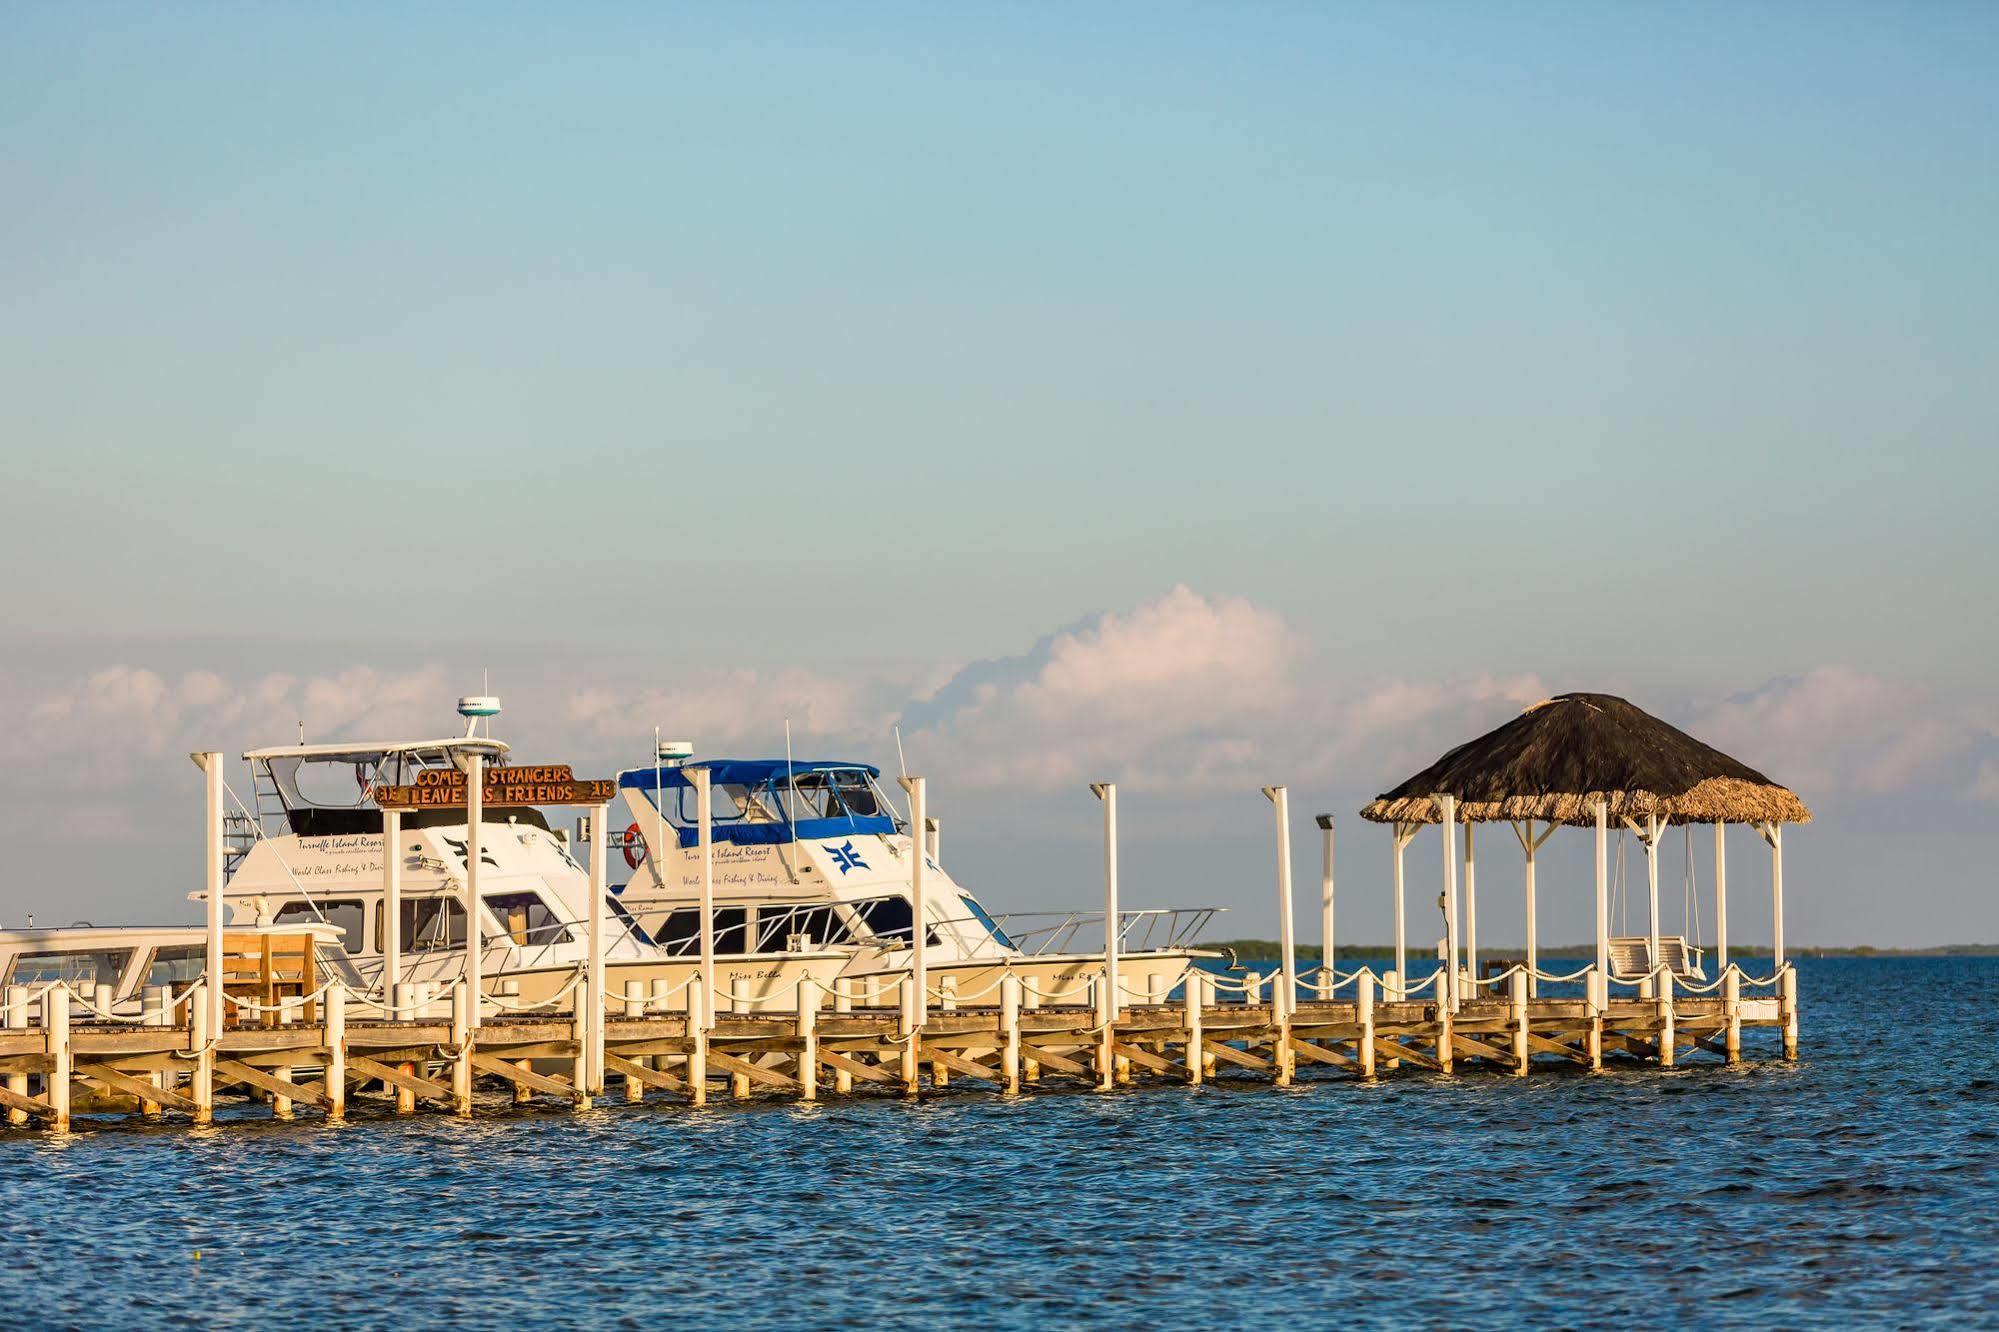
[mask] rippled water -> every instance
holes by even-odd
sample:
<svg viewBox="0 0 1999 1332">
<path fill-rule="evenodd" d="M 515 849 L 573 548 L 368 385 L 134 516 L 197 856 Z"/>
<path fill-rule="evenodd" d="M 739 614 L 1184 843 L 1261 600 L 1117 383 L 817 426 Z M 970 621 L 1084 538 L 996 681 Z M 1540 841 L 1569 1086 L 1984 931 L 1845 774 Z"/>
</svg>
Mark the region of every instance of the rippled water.
<svg viewBox="0 0 1999 1332">
<path fill-rule="evenodd" d="M 496 1326 L 655 1325 L 692 1317 L 742 1324 L 1241 1324 L 1530 1322 L 1539 1325 L 1987 1323 L 1999 1319 L 1999 1063 L 1994 1041 L 1999 960 L 1805 961 L 1804 1061 L 1725 1070 L 1703 1058 L 1673 1073 L 1404 1076 L 1379 1083 L 1035 1093 L 1010 1102 L 972 1091 L 925 1099 L 628 1110 L 354 1124 L 86 1131 L 65 1139 L 0 1134 L 1 1304 L 7 1323 L 406 1326 L 452 1321 Z M 1774 1056 L 1769 1033 L 1754 1034 L 1756 1057 Z"/>
</svg>

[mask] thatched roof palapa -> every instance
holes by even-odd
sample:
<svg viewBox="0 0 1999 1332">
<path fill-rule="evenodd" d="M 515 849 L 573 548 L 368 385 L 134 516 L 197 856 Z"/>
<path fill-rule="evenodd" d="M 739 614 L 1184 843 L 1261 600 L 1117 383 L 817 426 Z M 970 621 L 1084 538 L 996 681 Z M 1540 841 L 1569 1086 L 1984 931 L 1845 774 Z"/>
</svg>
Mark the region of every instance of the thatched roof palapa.
<svg viewBox="0 0 1999 1332">
<path fill-rule="evenodd" d="M 1620 698 L 1603 694 L 1571 693 L 1544 700 L 1495 730 L 1446 752 L 1437 762 L 1362 808 L 1362 817 L 1379 822 L 1430 823 L 1442 821 L 1435 796 L 1454 796 L 1458 819 L 1477 822 L 1537 819 L 1576 825 L 1593 825 L 1597 801 L 1607 801 L 1611 820 L 1659 815 L 1668 822 L 1806 823 L 1812 814 L 1792 791 Z"/>
</svg>

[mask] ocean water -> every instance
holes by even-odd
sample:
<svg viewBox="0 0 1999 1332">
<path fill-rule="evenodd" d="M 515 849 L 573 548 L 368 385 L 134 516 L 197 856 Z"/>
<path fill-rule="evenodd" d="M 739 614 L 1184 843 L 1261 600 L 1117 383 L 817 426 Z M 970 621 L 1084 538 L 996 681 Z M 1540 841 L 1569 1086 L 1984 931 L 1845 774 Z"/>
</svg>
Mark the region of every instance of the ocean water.
<svg viewBox="0 0 1999 1332">
<path fill-rule="evenodd" d="M 893 1100 L 674 1107 L 356 1124 L 87 1130 L 63 1140 L 0 1131 L 0 1309 L 14 1326 L 285 1325 L 294 1327 L 784 1325 L 1299 1327 L 1524 1324 L 1555 1327 L 1999 1325 L 1999 960 L 1805 960 L 1802 1062 L 1778 1063 L 1772 1033 L 1754 1033 L 1753 1063 L 1734 1071 L 1700 1057 L 1675 1072 L 1400 1075 L 1370 1087 L 1332 1079 L 1282 1091 L 1265 1086 L 1037 1092 L 1012 1101 L 955 1089 L 912 1105 Z"/>
</svg>

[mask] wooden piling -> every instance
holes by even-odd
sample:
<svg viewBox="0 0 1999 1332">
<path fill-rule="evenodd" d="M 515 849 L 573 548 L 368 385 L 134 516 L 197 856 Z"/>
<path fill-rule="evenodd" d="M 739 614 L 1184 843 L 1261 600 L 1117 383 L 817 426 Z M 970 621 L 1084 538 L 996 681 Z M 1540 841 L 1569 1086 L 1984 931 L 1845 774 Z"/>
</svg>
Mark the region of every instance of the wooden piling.
<svg viewBox="0 0 1999 1332">
<path fill-rule="evenodd" d="M 1002 1044 L 1001 1056 L 1002 1090 L 1005 1095 L 1017 1095 L 1020 1089 L 1021 1073 L 1020 1040 L 1020 1011 L 1021 989 L 1018 977 L 1009 971 L 1002 978 L 1000 984 L 1000 1020 Z"/>
<path fill-rule="evenodd" d="M 1355 981 L 1357 1019 L 1359 1030 L 1356 1047 L 1358 1071 L 1362 1078 L 1371 1079 L 1376 1076 L 1375 1019 L 1376 985 L 1374 976 L 1371 971 L 1363 969 Z"/>
<path fill-rule="evenodd" d="M 1724 972 L 1723 987 L 1723 1012 L 1725 1023 L 1725 1061 L 1728 1066 L 1738 1066 L 1741 1061 L 1741 1031 L 1740 970 L 1731 964 Z"/>
<path fill-rule="evenodd" d="M 900 1072 L 905 1096 L 914 1098 L 920 1094 L 920 1033 L 917 1016 L 917 999 L 914 977 L 905 975 L 898 986 L 901 1016 L 900 1024 L 902 1043 L 900 1053 Z"/>
<path fill-rule="evenodd" d="M 194 1063 L 191 1075 L 190 1095 L 194 1103 L 193 1122 L 197 1125 L 209 1125 L 213 1117 L 213 1086 L 215 1055 L 211 1043 L 210 1025 L 213 1008 L 207 997 L 207 982 L 195 984 L 188 994 L 188 1008 L 190 1019 L 189 1044 Z"/>
<path fill-rule="evenodd" d="M 629 1019 L 643 1013 L 645 1006 L 645 982 L 632 979 L 624 984 L 622 1015 Z M 644 1094 L 644 1084 L 638 1077 L 628 1073 L 624 1080 L 624 1101 L 634 1103 L 642 1101 Z M 647 1062 L 641 1056 L 632 1061 L 642 1066 Z"/>
<path fill-rule="evenodd" d="M 1601 1071 L 1603 1064 L 1603 1032 L 1604 1016 L 1607 1005 L 1607 975 L 1593 966 L 1585 971 L 1585 1004 L 1589 1019 L 1589 1025 L 1586 1044 L 1589 1067 L 1594 1071 Z"/>
<path fill-rule="evenodd" d="M 1674 999 L 1675 979 L 1670 968 L 1658 973 L 1659 977 L 1656 1014 L 1658 1029 L 1658 1062 L 1663 1069 L 1675 1067 L 1677 1054 L 1676 1007 Z"/>
<path fill-rule="evenodd" d="M 796 1030 L 801 1047 L 797 1060 L 796 1074 L 802 1100 L 809 1102 L 817 1100 L 820 1061 L 818 1055 L 817 1020 L 821 1000 L 817 984 L 809 977 L 800 980 L 796 992 L 798 997 L 796 1023 Z"/>
<path fill-rule="evenodd" d="M 841 979 L 836 977 L 832 983 L 835 1016 L 842 1016 L 850 1014 L 852 1010 L 852 998 L 851 994 Z M 837 1065 L 834 1077 L 834 1091 L 841 1095 L 851 1094 L 853 1086 L 853 1075 L 846 1067 Z"/>
<path fill-rule="evenodd" d="M 71 1084 L 73 1073 L 73 1054 L 70 1029 L 69 990 L 59 983 L 46 992 L 43 999 L 43 1022 L 49 1071 L 44 1075 L 46 1100 L 52 1111 L 52 1129 L 57 1132 L 68 1132 L 71 1122 Z"/>
<path fill-rule="evenodd" d="M 1528 995 L 1528 977 L 1526 972 L 1515 970 L 1509 978 L 1509 994 L 1511 1015 L 1514 1075 L 1525 1077 L 1529 1071 L 1530 1057 Z"/>
<path fill-rule="evenodd" d="M 323 1011 L 323 1044 L 326 1050 L 323 1079 L 323 1095 L 327 1098 L 326 1113 L 328 1121 L 338 1123 L 344 1119 L 346 1084 L 346 990 L 337 984 L 329 989 Z"/>
<path fill-rule="evenodd" d="M 1784 964 L 1779 977 L 1779 1010 L 1782 1027 L 1782 1057 L 1787 1061 L 1794 1061 L 1798 1058 L 1799 1036 L 1799 1009 L 1797 993 L 1797 974 L 1794 967 Z"/>
<path fill-rule="evenodd" d="M 1187 1034 L 1184 1064 L 1187 1070 L 1186 1079 L 1189 1085 L 1199 1086 L 1202 1082 L 1207 1061 L 1204 1055 L 1203 1038 L 1203 1013 L 1206 995 L 1206 972 L 1194 966 L 1187 974 L 1183 987 L 1184 1023 Z"/>
<path fill-rule="evenodd" d="M 451 1021 L 452 1062 L 451 1083 L 453 1111 L 460 1117 L 472 1114 L 473 1050 L 468 982 L 461 977 L 451 988 Z"/>
<path fill-rule="evenodd" d="M 705 1107 L 707 1096 L 707 1052 L 709 1023 L 706 1015 L 707 977 L 705 971 L 688 987 L 688 1011 L 687 1022 L 693 1041 L 688 1052 L 686 1069 L 691 1106 Z"/>
<path fill-rule="evenodd" d="M 1453 1071 L 1454 1059 L 1454 1026 L 1450 1003 L 1444 996 L 1445 992 L 1440 988 L 1437 1007 L 1436 1062 L 1441 1072 L 1448 1074 Z"/>
</svg>

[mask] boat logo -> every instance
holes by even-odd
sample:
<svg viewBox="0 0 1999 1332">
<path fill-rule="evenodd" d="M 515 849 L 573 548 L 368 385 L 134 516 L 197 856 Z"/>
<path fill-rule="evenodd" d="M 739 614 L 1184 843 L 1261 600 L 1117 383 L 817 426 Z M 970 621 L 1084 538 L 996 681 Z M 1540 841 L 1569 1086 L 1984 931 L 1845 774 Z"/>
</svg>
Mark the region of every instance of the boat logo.
<svg viewBox="0 0 1999 1332">
<path fill-rule="evenodd" d="M 870 868 L 854 847 L 853 841 L 850 839 L 841 846 L 828 848 L 828 853 L 843 876 L 854 868 Z"/>
</svg>

